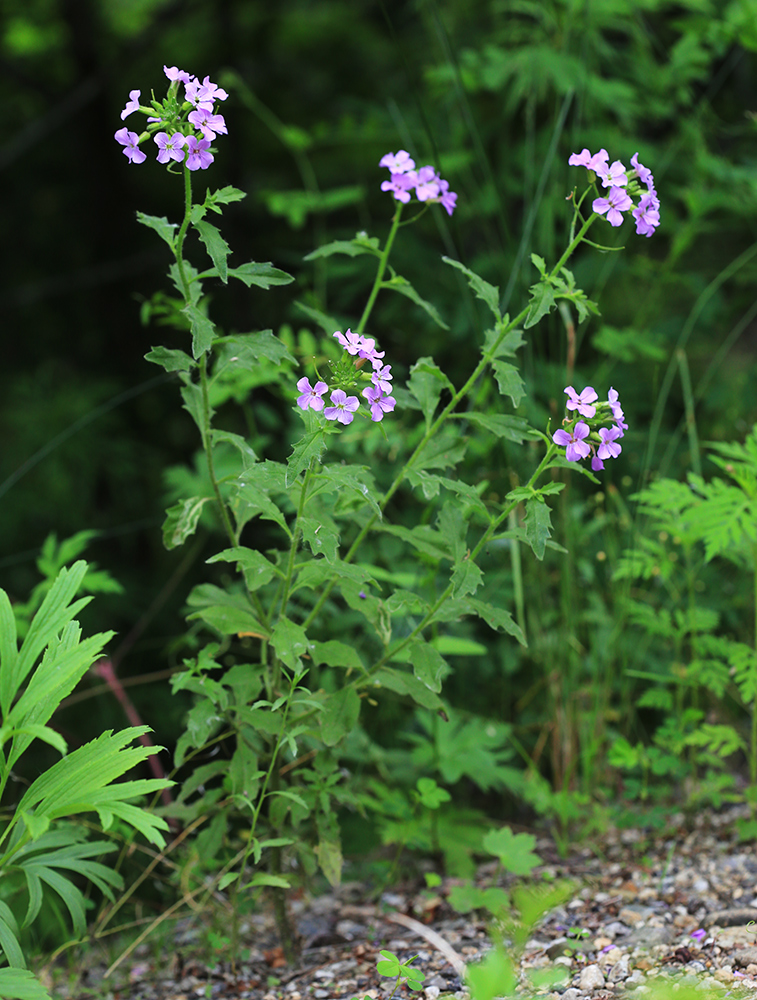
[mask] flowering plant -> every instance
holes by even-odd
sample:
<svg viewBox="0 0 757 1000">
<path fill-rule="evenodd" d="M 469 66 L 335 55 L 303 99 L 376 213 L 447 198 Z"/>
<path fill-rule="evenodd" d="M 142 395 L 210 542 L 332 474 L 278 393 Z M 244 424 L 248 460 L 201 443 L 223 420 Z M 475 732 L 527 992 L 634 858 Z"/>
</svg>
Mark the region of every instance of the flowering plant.
<svg viewBox="0 0 757 1000">
<path fill-rule="evenodd" d="M 485 582 L 487 548 L 495 541 L 526 545 L 542 560 L 552 530 L 547 499 L 565 485 L 548 470 L 576 467 L 592 479 L 606 458 L 618 456 L 625 423 L 614 389 L 600 405 L 595 390 L 567 388 L 570 419 L 554 435 L 533 427 L 518 413 L 482 414 L 471 401 L 473 390 L 486 378 L 517 409 L 526 391 L 516 363 L 525 334 L 561 302 L 584 319 L 597 311 L 565 265 L 598 218 L 629 210 L 615 190 L 633 197 L 646 169 L 636 162 L 634 177 L 600 155 L 579 154 L 593 188 L 598 176 L 610 183 L 611 208 L 595 202 L 586 220 L 576 199 L 568 246 L 553 268 L 535 253 L 531 259 L 540 274 L 527 305 L 513 317 L 501 311 L 499 289 L 457 260 L 441 258 L 486 306 L 492 318 L 464 384 L 455 386 L 430 356 L 414 362 L 404 385 L 368 330 L 380 292 L 404 294 L 444 329 L 444 319 L 388 262 L 398 230 L 437 204 L 452 216 L 458 196 L 432 166 L 417 167 L 407 150 L 385 154 L 378 163 L 391 173 L 379 186 L 391 195 L 394 211 L 385 244 L 365 233 L 319 247 L 305 259 L 370 256 L 376 261 L 375 276 L 361 313 L 347 326 L 311 305 L 302 307 L 326 336 L 316 351 L 308 351 L 313 371 L 299 374 L 291 348 L 269 331 L 224 335 L 211 318 L 205 282 L 235 279 L 264 289 L 294 280 L 269 263 L 227 264 L 231 249 L 206 216 L 245 196 L 229 186 L 193 201 L 192 172 L 209 164 L 193 149 L 221 129 L 212 102 L 227 95 L 213 84 L 171 68 L 168 97 L 143 109 L 134 90 L 123 113 L 148 112 L 148 131 L 123 144 L 131 161 L 152 129 L 162 164 L 184 176 L 184 216 L 180 223 L 138 214 L 168 244 L 174 259 L 168 275 L 180 299 L 148 303 L 144 316 L 158 315 L 188 339 L 185 347 L 154 347 L 146 358 L 179 376 L 184 405 L 199 429 L 204 469 L 192 479 L 192 490 L 169 509 L 163 535 L 169 549 L 181 545 L 195 532 L 201 517 L 222 537 L 221 549 L 207 561 L 237 567 L 189 594 L 190 619 L 209 636 L 172 681 L 174 690 L 190 690 L 197 698 L 175 753 L 178 767 L 213 742 L 221 742 L 225 755 L 204 763 L 182 789 L 176 806 L 185 820 L 216 809 L 212 843 L 233 832 L 239 814 L 246 816 L 242 850 L 229 851 L 218 878 L 221 888 L 271 887 L 285 951 L 296 948 L 281 895 L 291 883 L 282 866 L 283 849 L 290 848 L 307 871 L 317 862 L 332 883 L 340 879 L 341 849 L 335 806 L 357 802 L 340 771 L 339 747 L 352 736 L 363 707 L 389 691 L 447 718 L 441 687 L 451 668 L 433 637 L 440 627 L 469 616 L 524 643 L 524 630 Z M 281 395 L 304 424 L 284 462 L 258 453 L 267 443 L 214 427 L 215 408 L 237 395 L 247 373 Z M 469 439 L 460 430 L 469 427 L 512 443 L 539 442 L 544 452 L 524 484 L 488 501 L 457 473 Z M 201 270 L 184 257 L 188 232 L 195 231 L 213 264 Z M 397 550 L 424 567 L 422 575 L 396 573 Z M 388 444 L 390 459 L 378 464 L 382 485 L 363 462 Z M 638 226 L 652 226 L 653 211 L 640 196 Z M 414 196 L 422 210 L 403 224 L 400 217 Z M 402 523 L 393 523 L 394 498 L 402 492 Z M 592 453 L 592 472 L 574 464 Z M 420 503 L 416 524 L 407 526 L 415 502 Z M 391 343 L 391 330 L 381 329 L 381 345 Z"/>
</svg>

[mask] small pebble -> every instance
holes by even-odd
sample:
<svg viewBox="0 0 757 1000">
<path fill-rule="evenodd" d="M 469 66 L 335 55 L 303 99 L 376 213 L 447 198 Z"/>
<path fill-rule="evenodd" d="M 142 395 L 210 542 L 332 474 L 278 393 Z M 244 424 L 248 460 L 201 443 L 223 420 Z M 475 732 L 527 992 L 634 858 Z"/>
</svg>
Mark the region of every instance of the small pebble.
<svg viewBox="0 0 757 1000">
<path fill-rule="evenodd" d="M 605 983 L 605 978 L 598 964 L 593 964 L 585 967 L 581 972 L 579 980 L 579 989 L 588 992 L 604 987 Z"/>
</svg>

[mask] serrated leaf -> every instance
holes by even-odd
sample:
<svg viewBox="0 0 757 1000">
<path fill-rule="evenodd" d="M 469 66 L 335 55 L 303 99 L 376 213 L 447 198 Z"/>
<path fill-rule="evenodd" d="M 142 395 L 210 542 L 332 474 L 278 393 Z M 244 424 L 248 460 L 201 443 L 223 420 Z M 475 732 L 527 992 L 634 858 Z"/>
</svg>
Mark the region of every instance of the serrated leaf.
<svg viewBox="0 0 757 1000">
<path fill-rule="evenodd" d="M 323 642 L 314 642 L 311 647 L 311 655 L 314 665 L 319 666 L 323 664 L 334 667 L 354 669 L 364 673 L 365 668 L 359 654 L 354 646 L 335 640 L 330 640 Z"/>
<path fill-rule="evenodd" d="M 266 290 L 273 286 L 285 285 L 295 281 L 294 277 L 286 272 L 277 268 L 270 262 L 259 263 L 255 262 L 249 262 L 235 268 L 228 268 L 227 275 L 241 281 L 248 287 L 254 285 Z"/>
<path fill-rule="evenodd" d="M 445 710 L 444 704 L 436 693 L 432 692 L 424 683 L 407 671 L 383 667 L 373 675 L 373 686 L 378 687 L 384 687 L 398 694 L 408 696 L 419 705 L 434 711 Z"/>
<path fill-rule="evenodd" d="M 189 319 L 192 335 L 192 356 L 196 359 L 209 352 L 212 346 L 215 334 L 215 325 L 197 306 L 189 304 L 180 311 Z"/>
<path fill-rule="evenodd" d="M 527 645 L 521 628 L 512 618 L 511 614 L 504 609 L 495 607 L 489 603 L 469 597 L 465 601 L 466 607 L 484 621 L 493 630 L 501 630 L 514 637 L 523 645 Z"/>
<path fill-rule="evenodd" d="M 431 422 L 442 392 L 444 388 L 454 391 L 452 384 L 448 378 L 437 366 L 430 357 L 422 357 L 410 368 L 410 377 L 408 381 L 408 389 L 419 402 L 426 421 L 426 427 L 430 426 Z"/>
<path fill-rule="evenodd" d="M 464 419 L 480 426 L 499 437 L 521 444 L 525 439 L 538 438 L 538 434 L 528 423 L 524 418 L 514 415 L 486 414 L 471 411 L 464 413 Z"/>
<path fill-rule="evenodd" d="M 318 248 L 307 255 L 303 259 L 308 261 L 337 254 L 347 255 L 351 257 L 367 254 L 380 258 L 381 254 L 378 237 L 358 236 L 351 240 L 335 240 Z"/>
<path fill-rule="evenodd" d="M 224 283 L 228 282 L 227 261 L 228 256 L 232 251 L 216 226 L 203 220 L 193 222 L 193 224 L 198 233 L 200 238 L 213 262 L 219 276 Z"/>
<path fill-rule="evenodd" d="M 259 551 L 244 547 L 235 547 L 221 551 L 205 561 L 210 564 L 221 561 L 236 563 L 243 573 L 247 587 L 252 591 L 256 590 L 268 583 L 276 575 L 281 576 L 281 572 Z"/>
<path fill-rule="evenodd" d="M 442 680 L 450 671 L 449 667 L 441 653 L 433 646 L 422 639 L 417 639 L 408 648 L 409 659 L 412 665 L 415 676 L 431 691 L 439 693 L 442 687 Z"/>
<path fill-rule="evenodd" d="M 274 627 L 269 640 L 277 655 L 282 662 L 292 670 L 299 668 L 300 658 L 309 652 L 309 644 L 305 630 L 299 625 L 282 616 Z"/>
<path fill-rule="evenodd" d="M 522 398 L 525 393 L 525 387 L 519 371 L 516 367 L 506 362 L 496 360 L 492 362 L 492 366 L 498 386 L 499 392 L 510 397 L 514 407 L 518 407 Z"/>
<path fill-rule="evenodd" d="M 166 549 L 170 550 L 183 544 L 186 539 L 195 532 L 204 505 L 213 498 L 207 497 L 195 497 L 180 501 L 168 508 L 163 526 L 163 542 Z"/>
<path fill-rule="evenodd" d="M 550 509 L 540 497 L 530 497 L 526 502 L 525 527 L 527 539 L 538 560 L 543 560 L 546 543 L 551 533 Z"/>
<path fill-rule="evenodd" d="M 228 185 L 213 192 L 206 190 L 206 194 L 204 206 L 218 212 L 217 205 L 222 204 L 227 204 L 243 200 L 247 196 L 245 192 L 231 185 Z"/>
<path fill-rule="evenodd" d="M 335 746 L 346 736 L 353 731 L 359 717 L 361 704 L 357 693 L 353 687 L 345 687 L 332 694 L 327 694 L 323 703 L 324 707 L 320 717 L 320 723 L 322 739 L 327 746 Z"/>
<path fill-rule="evenodd" d="M 312 462 L 319 463 L 326 446 L 324 429 L 319 427 L 314 431 L 304 435 L 302 439 L 294 445 L 291 455 L 287 458 L 287 468 L 285 482 L 287 487 L 293 485 L 300 473 L 309 467 Z"/>
<path fill-rule="evenodd" d="M 168 372 L 183 371 L 190 371 L 196 367 L 196 363 L 186 352 L 176 349 L 169 349 L 162 346 L 154 347 L 145 355 L 145 359 L 162 367 Z"/>
<path fill-rule="evenodd" d="M 390 280 L 382 282 L 381 287 L 390 290 L 397 292 L 408 298 L 423 309 L 437 325 L 443 329 L 448 330 L 449 326 L 443 321 L 435 306 L 422 298 L 410 282 L 400 275 L 394 274 Z"/>
<path fill-rule="evenodd" d="M 228 337 L 218 338 L 216 343 L 224 346 L 225 352 L 237 359 L 241 365 L 252 368 L 263 358 L 279 366 L 285 361 L 295 364 L 295 359 L 290 353 L 284 343 L 268 329 Z"/>
<path fill-rule="evenodd" d="M 483 584 L 483 574 L 479 567 L 470 559 L 466 558 L 454 568 L 451 580 L 453 587 L 453 598 L 461 598 L 468 594 L 473 594 Z"/>
<path fill-rule="evenodd" d="M 527 315 L 523 325 L 525 329 L 529 329 L 538 323 L 556 304 L 553 290 L 550 284 L 545 280 L 537 283 L 530 288 L 531 298 Z"/>
<path fill-rule="evenodd" d="M 474 272 L 459 262 L 443 256 L 442 260 L 447 264 L 456 268 L 465 274 L 469 285 L 476 295 L 486 303 L 498 321 L 502 318 L 499 306 L 500 296 L 499 287 L 491 285 Z"/>
<path fill-rule="evenodd" d="M 176 223 L 169 223 L 165 217 L 150 216 L 138 210 L 136 214 L 138 222 L 152 229 L 173 249 L 174 244 L 175 232 L 178 227 Z"/>
</svg>

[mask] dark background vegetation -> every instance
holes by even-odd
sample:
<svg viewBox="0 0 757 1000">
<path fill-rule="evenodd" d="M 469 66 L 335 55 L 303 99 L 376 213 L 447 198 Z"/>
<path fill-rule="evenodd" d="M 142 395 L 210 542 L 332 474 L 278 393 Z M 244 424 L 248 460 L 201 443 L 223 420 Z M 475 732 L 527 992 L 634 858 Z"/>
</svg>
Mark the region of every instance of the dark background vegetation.
<svg viewBox="0 0 757 1000">
<path fill-rule="evenodd" d="M 377 164 L 382 153 L 407 147 L 420 163 L 434 162 L 460 196 L 454 217 L 431 212 L 398 243 L 395 265 L 443 313 L 451 329 L 443 332 L 404 298 L 381 303 L 379 338 L 401 374 L 417 357 L 430 353 L 458 385 L 475 363 L 468 349 L 482 322 L 438 260 L 442 252 L 461 260 L 501 287 L 517 312 L 535 275 L 527 256 L 531 250 L 552 261 L 564 246 L 570 217 L 564 198 L 584 179 L 566 165 L 570 152 L 602 147 L 627 163 L 634 152 L 654 170 L 662 207 L 661 230 L 649 241 L 624 228 L 625 253 L 600 255 L 583 247 L 573 264 L 579 282 L 600 302 L 603 315 L 578 331 L 576 382 L 618 387 L 631 426 L 622 458 L 606 475 L 608 492 L 625 498 L 653 472 L 682 476 L 692 462 L 683 425 L 687 389 L 679 374 L 683 348 L 702 439 L 742 439 L 756 418 L 757 134 L 749 113 L 757 110 L 757 6 L 753 1 L 663 0 L 413 0 L 381 3 L 370 0 L 0 0 L 0 61 L 5 97 L 0 159 L 3 181 L 3 363 L 0 367 L 0 585 L 22 601 L 39 578 L 34 562 L 45 536 L 97 529 L 86 555 L 114 575 L 124 593 L 99 596 L 87 613 L 86 628 L 116 628 L 115 646 L 139 626 L 119 671 L 126 678 L 162 671 L 181 660 L 182 602 L 212 548 L 165 552 L 159 531 L 168 497 L 164 469 L 193 461 L 197 431 L 178 403 L 177 386 L 142 358 L 155 343 L 179 346 L 173 333 L 140 324 L 140 304 L 165 284 L 168 250 L 135 221 L 135 210 L 176 219 L 181 209 L 181 184 L 153 161 L 130 165 L 113 139 L 129 90 L 165 92 L 164 63 L 219 82 L 231 92 L 223 108 L 230 134 L 217 140 L 216 162 L 198 184 L 240 186 L 249 197 L 226 211 L 222 230 L 238 262 L 267 259 L 296 275 L 297 284 L 267 292 L 223 288 L 214 315 L 229 331 L 307 326 L 295 298 L 352 322 L 359 316 L 370 274 L 335 257 L 328 273 L 302 260 L 318 243 L 364 230 L 384 238 L 391 211 Z M 515 653 L 499 649 L 449 680 L 451 700 L 475 711 L 528 716 L 538 750 L 541 701 Z M 565 328 L 556 313 L 531 334 L 524 369 L 532 396 L 527 413 L 540 426 L 561 409 L 566 373 Z M 533 578 L 536 633 L 531 655 L 539 670 L 564 646 L 556 561 Z M 619 508 L 584 538 L 573 569 L 588 588 L 607 589 L 606 554 L 618 549 Z M 137 684 L 131 692 L 145 720 L 169 744 L 180 730 L 182 708 L 160 684 Z M 124 720 L 106 691 L 68 710 L 64 723 L 75 742 Z M 276 453 L 282 442 L 273 432 L 292 404 L 261 390 L 248 401 L 246 414 Z M 497 491 L 507 492 L 507 453 L 481 453 L 477 460 Z M 304 190 L 318 209 L 298 217 L 276 194 Z M 593 518 L 596 489 L 572 495 Z M 224 417 L 229 428 L 245 432 L 245 412 Z M 606 671 L 598 628 L 591 657 Z M 600 239 L 619 246 L 622 236 L 605 228 Z"/>
</svg>

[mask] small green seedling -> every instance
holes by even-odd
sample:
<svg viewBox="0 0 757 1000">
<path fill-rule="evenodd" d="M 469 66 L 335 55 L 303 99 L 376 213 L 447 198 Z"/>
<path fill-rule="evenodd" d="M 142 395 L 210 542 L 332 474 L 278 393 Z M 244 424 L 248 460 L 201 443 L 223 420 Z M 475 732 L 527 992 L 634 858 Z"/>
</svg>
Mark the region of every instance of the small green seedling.
<svg viewBox="0 0 757 1000">
<path fill-rule="evenodd" d="M 376 964 L 377 972 L 383 976 L 397 979 L 392 991 L 387 1000 L 391 1000 L 404 981 L 409 989 L 418 991 L 422 989 L 425 976 L 417 969 L 410 967 L 410 962 L 414 961 L 417 955 L 403 964 L 391 951 L 383 950 L 379 953 L 382 957 Z M 367 995 L 363 1000 L 372 1000 Z"/>
</svg>

